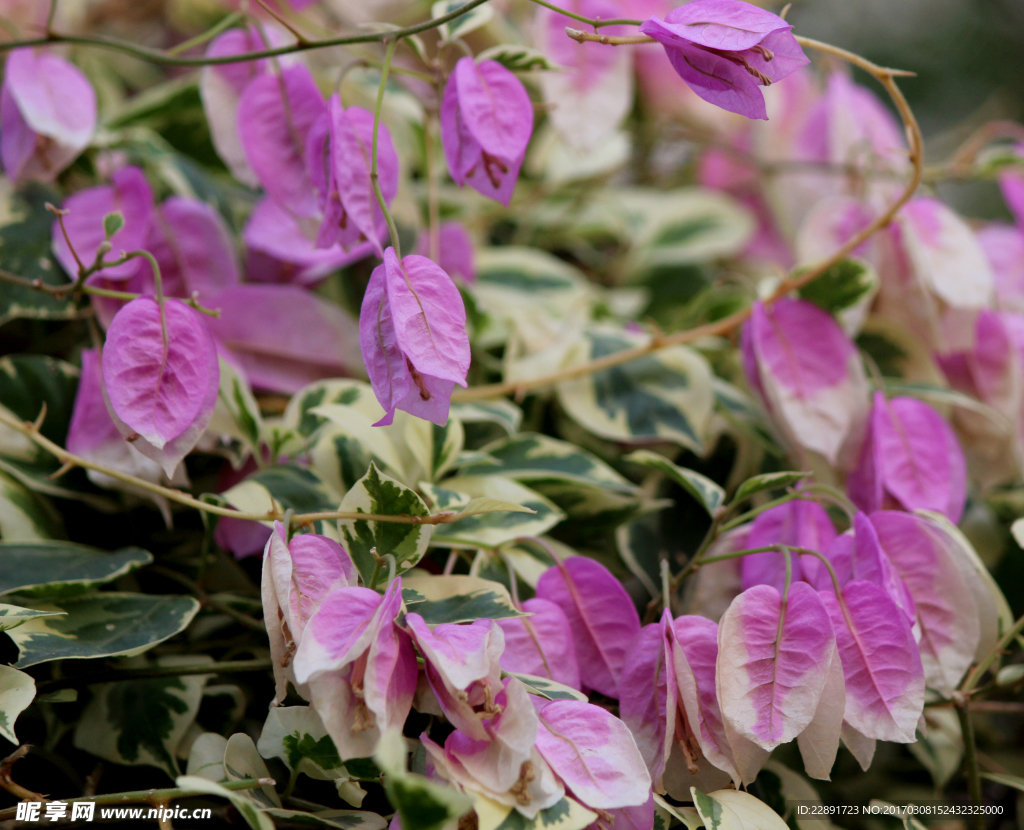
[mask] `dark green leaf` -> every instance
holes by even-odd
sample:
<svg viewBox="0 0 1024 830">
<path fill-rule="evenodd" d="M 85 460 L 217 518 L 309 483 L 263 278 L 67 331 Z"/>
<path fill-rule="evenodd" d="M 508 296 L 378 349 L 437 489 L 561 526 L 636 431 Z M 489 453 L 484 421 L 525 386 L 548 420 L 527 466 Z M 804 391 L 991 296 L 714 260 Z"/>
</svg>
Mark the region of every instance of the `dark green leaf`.
<svg viewBox="0 0 1024 830">
<path fill-rule="evenodd" d="M 125 221 L 123 214 L 119 211 L 109 213 L 104 216 L 103 223 L 104 231 L 105 235 L 108 240 L 122 229 Z"/>
<path fill-rule="evenodd" d="M 811 302 L 833 315 L 854 305 L 876 289 L 878 284 L 878 277 L 874 270 L 865 262 L 855 259 L 844 259 L 804 286 L 799 291 L 800 297 Z"/>
<path fill-rule="evenodd" d="M 67 542 L 49 542 L 19 543 L 0 543 L 0 595 L 17 592 L 30 596 L 68 596 L 81 593 L 97 585 L 106 583 L 153 561 L 152 554 L 140 548 L 132 547 L 110 552 Z"/>
</svg>

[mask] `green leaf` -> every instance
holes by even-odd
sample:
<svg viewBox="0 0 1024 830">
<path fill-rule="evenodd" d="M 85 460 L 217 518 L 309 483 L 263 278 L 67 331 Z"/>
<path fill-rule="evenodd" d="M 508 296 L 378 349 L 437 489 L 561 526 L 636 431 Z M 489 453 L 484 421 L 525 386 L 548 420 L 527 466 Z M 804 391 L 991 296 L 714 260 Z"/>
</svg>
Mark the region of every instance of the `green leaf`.
<svg viewBox="0 0 1024 830">
<path fill-rule="evenodd" d="M 486 499 L 514 504 L 532 511 L 519 513 L 491 512 L 467 516 L 449 524 L 436 525 L 431 544 L 459 547 L 494 547 L 522 536 L 537 536 L 545 533 L 564 518 L 564 514 L 552 503 L 534 491 L 510 479 L 499 476 L 461 476 L 444 480 L 445 488 L 469 495 L 473 499 Z"/>
<path fill-rule="evenodd" d="M 185 789 L 218 796 L 227 799 L 238 811 L 252 830 L 275 830 L 275 825 L 268 812 L 259 809 L 254 803 L 243 796 L 240 791 L 230 790 L 218 783 L 199 776 L 186 775 L 176 778 L 176 786 Z"/>
<path fill-rule="evenodd" d="M 450 416 L 445 426 L 440 426 L 419 418 L 409 418 L 404 429 L 405 444 L 420 468 L 412 480 L 424 479 L 431 482 L 437 481 L 454 466 L 463 448 L 465 439 L 462 423 L 455 417 Z"/>
<path fill-rule="evenodd" d="M 866 262 L 852 257 L 841 261 L 830 268 L 821 275 L 799 289 L 799 294 L 801 298 L 811 302 L 831 314 L 836 314 L 853 306 L 879 289 L 879 280 L 877 272 Z M 796 276 L 800 273 L 798 269 Z"/>
<path fill-rule="evenodd" d="M 497 582 L 467 575 L 432 575 L 416 570 L 403 580 L 403 596 L 407 611 L 420 614 L 429 625 L 469 622 L 479 619 L 501 619 L 528 616 L 516 609 L 505 586 Z"/>
<path fill-rule="evenodd" d="M 1007 774 L 984 772 L 980 774 L 981 777 L 1019 791 L 1024 792 L 1024 777 Z"/>
<path fill-rule="evenodd" d="M 502 500 L 488 497 L 471 498 L 458 512 L 456 516 L 460 519 L 467 517 L 498 513 L 535 513 L 536 511 L 525 506 Z"/>
<path fill-rule="evenodd" d="M 484 463 L 462 467 L 460 475 L 488 475 L 495 474 L 522 481 L 547 480 L 551 479 L 574 482 L 634 495 L 638 488 L 591 453 L 567 442 L 536 433 L 521 433 L 483 447 L 483 451 L 498 464 Z"/>
<path fill-rule="evenodd" d="M 691 791 L 696 809 L 708 830 L 788 830 L 788 826 L 778 814 L 763 802 L 748 793 L 735 790 L 718 790 L 710 794 L 705 794 L 691 787 Z"/>
<path fill-rule="evenodd" d="M 439 26 L 438 31 L 440 37 L 443 42 L 454 41 L 487 24 L 494 17 L 494 10 L 488 3 L 471 9 L 467 13 Z M 432 18 L 436 19 L 457 10 L 466 4 L 468 0 L 438 0 L 432 6 Z"/>
<path fill-rule="evenodd" d="M 341 520 L 339 525 L 346 547 L 362 576 L 364 583 L 368 584 L 376 566 L 373 549 L 378 556 L 393 555 L 400 570 L 412 568 L 422 557 L 430 542 L 433 526 L 360 520 Z M 339 512 L 353 512 L 383 515 L 404 515 L 425 517 L 430 514 L 422 499 L 412 490 L 383 474 L 371 463 L 368 472 L 348 492 L 338 508 Z"/>
<path fill-rule="evenodd" d="M 123 214 L 119 211 L 115 211 L 105 215 L 103 221 L 104 234 L 107 240 L 108 240 L 122 229 L 125 223 Z"/>
<path fill-rule="evenodd" d="M 942 709 L 935 707 L 927 707 L 923 713 L 926 729 L 917 731 L 917 740 L 907 747 L 919 762 L 930 774 L 937 790 L 941 791 L 960 769 L 963 756 L 964 745 L 957 713 L 951 709 Z"/>
<path fill-rule="evenodd" d="M 184 630 L 199 610 L 199 603 L 192 597 L 103 592 L 80 597 L 62 598 L 34 604 L 36 610 L 65 612 L 66 616 L 39 617 L 7 632 L 19 649 L 20 658 L 16 665 L 22 668 L 57 659 L 81 659 L 138 654 Z"/>
<path fill-rule="evenodd" d="M 748 395 L 735 386 L 715 376 L 712 381 L 716 409 L 737 429 L 751 436 L 768 452 L 777 455 L 781 455 L 771 426 L 761 408 L 755 405 Z"/>
<path fill-rule="evenodd" d="M 547 55 L 537 49 L 519 44 L 499 44 L 485 50 L 477 55 L 477 61 L 494 60 L 513 72 L 521 72 L 539 70 L 558 70 L 562 68 L 551 60 Z"/>
<path fill-rule="evenodd" d="M 472 501 L 468 495 L 425 482 L 419 482 L 418 489 L 422 494 L 432 513 L 451 511 L 460 511 Z"/>
<path fill-rule="evenodd" d="M 302 436 L 309 437 L 328 419 L 313 412 L 315 408 L 325 404 L 337 404 L 353 408 L 375 421 L 383 415 L 383 411 L 376 399 L 369 384 L 361 381 L 344 379 L 317 381 L 307 386 L 291 397 L 282 419 L 284 425 L 293 428 Z"/>
<path fill-rule="evenodd" d="M 34 422 L 45 404 L 46 413 L 40 429 L 44 437 L 63 445 L 71 419 L 80 371 L 72 364 L 41 355 L 11 355 L 0 359 L 0 400 L 4 408 L 20 420 Z M 44 457 L 56 467 L 50 455 L 23 436 L 14 432 L 5 426 L 0 425 L 0 454 L 26 459 Z M 0 294 L 8 290 L 6 284 Z"/>
<path fill-rule="evenodd" d="M 515 677 L 524 684 L 529 692 L 549 700 L 569 699 L 587 702 L 588 698 L 585 694 L 573 688 L 544 677 L 512 672 L 504 672 L 505 676 Z"/>
<path fill-rule="evenodd" d="M 706 361 L 696 352 L 682 345 L 662 349 L 621 365 L 561 382 L 557 387 L 558 400 L 567 413 L 579 424 L 594 434 L 615 441 L 627 442 L 673 441 L 700 454 L 713 409 L 712 376 Z M 647 339 L 624 332 L 603 328 L 588 331 L 584 340 L 573 349 L 568 365 L 585 363 L 646 343 Z"/>
<path fill-rule="evenodd" d="M 48 540 L 63 535 L 59 517 L 48 502 L 24 486 L 13 477 L 0 472 L 0 537 L 11 542 L 32 542 Z"/>
<path fill-rule="evenodd" d="M 230 736 L 225 747 L 223 765 L 226 778 L 230 781 L 236 781 L 254 778 L 270 778 L 270 774 L 251 737 L 247 734 L 240 732 Z M 245 797 L 261 809 L 281 807 L 281 801 L 272 785 L 264 785 L 260 787 L 239 791 Z"/>
<path fill-rule="evenodd" d="M 14 727 L 16 719 L 33 701 L 36 689 L 34 680 L 31 676 L 12 667 L 0 664 L 0 736 L 16 745 L 21 744 L 14 732 Z"/>
<path fill-rule="evenodd" d="M 656 810 L 664 811 L 671 818 L 683 824 L 689 830 L 698 830 L 703 826 L 703 822 L 695 808 L 687 806 L 680 806 L 672 805 L 661 796 L 656 793 L 653 795 Z"/>
<path fill-rule="evenodd" d="M 50 285 L 67 285 L 69 280 L 52 255 L 52 229 L 55 217 L 44 208 L 46 203 L 60 204 L 60 195 L 48 187 L 37 183 L 30 183 L 16 193 L 9 192 L 0 197 L 0 269 L 29 280 L 39 280 Z M 72 318 L 77 314 L 74 301 L 69 298 L 59 299 L 31 288 L 5 284 L 0 291 L 0 325 L 17 318 L 48 320 Z M 3 395 L 0 390 L 0 399 L 6 403 L 14 400 Z"/>
<path fill-rule="evenodd" d="M 690 469 L 678 466 L 660 454 L 647 450 L 638 450 L 626 456 L 625 460 L 659 471 L 689 492 L 704 508 L 712 516 L 725 501 L 725 490 L 715 482 L 705 476 Z"/>
<path fill-rule="evenodd" d="M 733 497 L 732 503 L 739 502 L 757 493 L 769 490 L 785 488 L 812 474 L 806 472 L 780 471 L 757 475 L 746 480 L 740 485 Z"/>
<path fill-rule="evenodd" d="M 504 821 L 498 826 L 497 830 L 583 830 L 595 822 L 597 815 L 573 799 L 567 796 L 547 809 L 540 811 L 534 819 L 528 819 L 516 810 L 511 810 Z"/>
<path fill-rule="evenodd" d="M 262 415 L 248 382 L 229 362 L 220 359 L 220 380 L 217 404 L 208 430 L 215 434 L 225 435 L 240 441 L 250 453 L 258 452 L 263 426 Z"/>
<path fill-rule="evenodd" d="M 407 771 L 405 742 L 399 731 L 390 731 L 381 738 L 375 761 L 386 774 L 384 781 L 388 799 L 399 815 L 403 830 L 439 830 L 449 823 L 457 820 L 472 808 L 472 802 L 467 796 L 453 789 L 430 780 L 424 776 Z"/>
<path fill-rule="evenodd" d="M 505 399 L 499 399 L 490 401 L 479 401 L 471 403 L 452 403 L 451 414 L 457 417 L 463 424 L 474 423 L 491 423 L 498 426 L 510 435 L 514 434 L 518 431 L 522 418 L 522 410 L 512 402 Z"/>
<path fill-rule="evenodd" d="M 58 596 L 64 597 L 80 594 L 98 585 L 104 584 L 153 562 L 152 554 L 138 547 L 130 547 L 111 552 L 73 543 L 52 541 L 48 542 L 0 542 L 0 595 L 16 592 L 29 596 L 41 597 Z"/>
<path fill-rule="evenodd" d="M 336 748 L 315 710 L 308 706 L 271 707 L 256 747 L 264 758 L 278 757 L 292 770 L 297 769 L 314 778 L 325 780 L 333 780 L 346 775 L 345 767 L 339 756 Z"/>
<path fill-rule="evenodd" d="M 31 619 L 44 616 L 59 616 L 61 612 L 49 612 L 26 608 L 5 604 L 0 604 L 0 631 L 6 631 L 19 626 Z"/>
<path fill-rule="evenodd" d="M 652 597 L 660 593 L 660 561 L 668 557 L 668 551 L 660 531 L 660 520 L 656 515 L 648 514 L 619 526 L 615 533 L 616 544 L 620 557 L 628 569 L 640 582 Z"/>
<path fill-rule="evenodd" d="M 184 675 L 186 676 L 131 680 L 102 684 L 92 688 L 92 698 L 83 711 L 74 733 L 75 747 L 117 764 L 157 766 L 173 778 L 179 774 L 176 751 L 198 714 L 204 685 L 212 675 Z M 163 658 L 156 664 L 167 666 L 197 663 L 195 656 L 174 655 Z"/>
</svg>

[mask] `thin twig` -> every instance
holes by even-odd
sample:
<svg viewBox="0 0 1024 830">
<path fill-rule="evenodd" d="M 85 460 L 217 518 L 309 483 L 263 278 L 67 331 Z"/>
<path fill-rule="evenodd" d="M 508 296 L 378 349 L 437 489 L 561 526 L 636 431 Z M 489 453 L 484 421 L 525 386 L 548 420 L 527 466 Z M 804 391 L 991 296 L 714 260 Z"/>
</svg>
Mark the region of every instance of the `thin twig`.
<svg viewBox="0 0 1024 830">
<path fill-rule="evenodd" d="M 965 697 L 956 706 L 964 747 L 964 766 L 972 804 L 976 807 L 980 807 L 982 803 L 981 781 L 979 772 L 975 734 L 969 708 L 970 704 L 969 699 Z M 985 824 L 982 814 L 978 812 L 974 817 L 973 825 L 976 830 L 984 830 Z"/>
<path fill-rule="evenodd" d="M 13 765 L 27 754 L 31 748 L 29 745 L 22 745 L 0 762 L 0 787 L 9 792 L 16 797 L 23 800 L 46 801 L 46 797 L 22 786 L 13 781 L 11 774 Z"/>
</svg>

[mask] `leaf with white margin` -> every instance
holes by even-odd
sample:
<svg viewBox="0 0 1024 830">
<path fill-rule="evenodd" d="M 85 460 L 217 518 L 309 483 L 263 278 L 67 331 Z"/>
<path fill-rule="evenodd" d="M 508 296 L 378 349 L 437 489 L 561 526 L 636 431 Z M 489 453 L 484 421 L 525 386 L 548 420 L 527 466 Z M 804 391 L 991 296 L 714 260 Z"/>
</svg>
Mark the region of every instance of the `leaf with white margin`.
<svg viewBox="0 0 1024 830">
<path fill-rule="evenodd" d="M 519 579 L 535 590 L 541 575 L 556 563 L 552 555 L 542 544 L 529 539 L 515 541 L 501 545 L 500 550 L 503 557 L 512 567 Z M 578 554 L 575 550 L 560 542 L 549 537 L 543 537 L 544 543 L 557 553 L 561 560 Z"/>
<path fill-rule="evenodd" d="M 280 514 L 289 509 L 299 513 L 314 512 L 331 512 L 337 508 L 337 496 L 325 482 L 313 471 L 293 464 L 283 464 L 260 469 L 220 495 L 232 507 L 243 512 L 260 513 L 275 511 Z M 314 532 L 337 540 L 338 534 L 333 522 L 317 521 L 312 524 Z M 272 527 L 272 522 L 263 522 L 265 526 Z"/>
<path fill-rule="evenodd" d="M 532 675 L 513 672 L 503 672 L 503 676 L 507 676 L 517 678 L 526 686 L 529 693 L 550 700 L 573 700 L 588 702 L 588 697 L 580 691 L 548 678 Z"/>
<path fill-rule="evenodd" d="M 0 604 L 0 631 L 6 631 L 19 626 L 31 619 L 39 617 L 52 616 L 59 616 L 63 612 L 53 611 L 42 611 L 6 604 Z"/>
<path fill-rule="evenodd" d="M 173 777 L 179 773 L 176 757 L 177 749 L 197 716 L 205 684 L 213 675 L 184 675 L 179 677 L 146 678 L 102 684 L 92 688 L 92 698 L 83 711 L 74 732 L 74 746 L 116 764 L 157 766 Z M 196 658 L 185 655 L 171 655 L 158 660 L 157 665 L 170 667 L 186 664 L 195 664 Z"/>
<path fill-rule="evenodd" d="M 841 601 L 833 595 L 831 590 L 819 592 L 831 619 L 843 668 L 847 691 L 845 720 L 865 737 L 911 744 L 915 739 L 916 727 L 924 705 L 924 673 L 918 649 L 906 617 L 884 589 L 867 580 L 852 580 L 842 587 Z"/>
<path fill-rule="evenodd" d="M 234 781 L 256 778 L 270 778 L 270 774 L 252 739 L 248 734 L 239 732 L 231 735 L 225 747 L 224 760 L 224 772 L 227 780 Z M 282 806 L 280 799 L 273 786 L 268 784 L 260 787 L 239 791 L 243 796 L 262 809 Z"/>
<path fill-rule="evenodd" d="M 468 505 L 472 499 L 466 494 L 460 493 L 426 482 L 419 482 L 417 488 L 430 509 L 432 513 L 451 512 L 457 512 Z"/>
<path fill-rule="evenodd" d="M 723 716 L 735 731 L 767 750 L 793 739 L 808 726 L 821 698 L 835 650 L 835 640 L 826 609 L 818 593 L 807 583 L 797 582 L 790 585 L 785 599 L 771 585 L 757 585 L 740 594 L 725 613 L 720 624 L 716 683 Z"/>
<path fill-rule="evenodd" d="M 14 725 L 17 718 L 34 700 L 36 692 L 35 681 L 31 676 L 12 667 L 0 664 L 0 736 L 16 745 L 21 744 L 14 733 Z"/>
<path fill-rule="evenodd" d="M 624 364 L 561 382 L 555 387 L 560 404 L 575 421 L 595 435 L 615 441 L 630 442 L 671 441 L 701 454 L 713 409 L 712 373 L 705 359 L 697 352 L 684 346 L 673 346 L 653 352 Z M 567 365 L 579 365 L 648 343 L 649 338 L 608 327 L 594 327 L 574 346 Z"/>
<path fill-rule="evenodd" d="M 199 603 L 192 597 L 106 592 L 57 600 L 32 605 L 38 610 L 64 612 L 61 616 L 37 617 L 6 633 L 19 648 L 20 658 L 16 665 L 22 668 L 57 659 L 80 659 L 139 654 L 184 630 L 199 610 Z"/>
<path fill-rule="evenodd" d="M 529 819 L 514 809 L 509 812 L 506 819 L 498 826 L 497 830 L 583 830 L 593 826 L 598 817 L 597 813 L 591 811 L 572 798 L 566 796 L 549 808 L 539 811 L 535 818 Z"/>
<path fill-rule="evenodd" d="M 186 774 L 198 776 L 216 782 L 221 782 L 225 778 L 223 765 L 224 751 L 228 741 L 222 734 L 211 732 L 204 732 L 193 741 L 190 748 L 186 768 Z"/>
<path fill-rule="evenodd" d="M 463 37 L 490 22 L 494 16 L 494 9 L 486 4 L 472 9 L 450 21 L 439 26 L 438 31 L 442 42 L 449 42 Z M 431 7 L 431 19 L 436 19 L 455 11 L 466 4 L 468 0 L 438 0 Z"/>
<path fill-rule="evenodd" d="M 463 402 L 452 402 L 450 413 L 459 418 L 464 424 L 475 423 L 489 423 L 494 424 L 504 430 L 507 434 L 512 435 L 517 432 L 522 421 L 522 409 L 508 400 L 503 398 L 489 401 Z"/>
<path fill-rule="evenodd" d="M 269 814 L 257 808 L 255 804 L 243 796 L 240 791 L 230 790 L 218 783 L 203 777 L 191 775 L 177 777 L 175 782 L 177 787 L 193 792 L 209 794 L 225 798 L 235 807 L 252 830 L 275 830 L 275 825 Z"/>
<path fill-rule="evenodd" d="M 692 495 L 712 517 L 725 500 L 725 490 L 715 482 L 696 471 L 678 466 L 662 455 L 648 450 L 637 450 L 626 456 L 624 460 L 661 472 Z"/>
<path fill-rule="evenodd" d="M 291 398 L 282 417 L 282 422 L 285 426 L 295 430 L 304 437 L 310 437 L 328 419 L 324 416 L 316 414 L 313 410 L 318 406 L 334 404 L 357 410 L 373 422 L 378 421 L 385 413 L 376 398 L 368 382 L 350 379 L 332 379 L 313 383 L 296 392 Z"/>
<path fill-rule="evenodd" d="M 736 503 L 760 492 L 788 487 L 804 478 L 808 477 L 812 473 L 789 471 L 781 471 L 777 472 L 766 473 L 751 477 L 743 482 L 737 489 L 730 503 Z"/>
<path fill-rule="evenodd" d="M 0 543 L 0 595 L 16 592 L 22 595 L 37 597 L 61 596 L 65 597 L 83 593 L 94 587 L 114 580 L 153 561 L 151 553 L 137 547 L 128 547 L 112 552 L 68 542 L 52 541 L 31 543 L 7 542 Z"/>
<path fill-rule="evenodd" d="M 505 586 L 500 583 L 474 576 L 464 575 L 434 575 L 422 570 L 414 570 L 403 576 L 403 596 L 407 611 L 420 614 L 428 624 L 472 622 L 477 619 L 501 619 L 525 616 L 521 611 L 517 610 Z"/>
<path fill-rule="evenodd" d="M 445 488 L 469 495 L 471 500 L 467 508 L 473 507 L 473 500 L 482 499 L 505 502 L 523 507 L 532 512 L 467 514 L 455 523 L 437 525 L 430 544 L 464 548 L 486 547 L 493 548 L 522 536 L 541 536 L 565 518 L 564 514 L 551 502 L 534 491 L 511 479 L 498 476 L 459 476 L 444 480 Z"/>
<path fill-rule="evenodd" d="M 438 481 L 451 469 L 456 462 L 464 446 L 465 438 L 462 423 L 458 418 L 450 415 L 446 424 L 441 426 L 419 418 L 408 418 L 405 423 L 404 436 L 406 447 L 419 466 L 418 474 L 413 478 L 424 478 L 429 481 Z"/>
<path fill-rule="evenodd" d="M 788 830 L 787 825 L 779 815 L 766 804 L 748 793 L 735 790 L 719 790 L 709 794 L 705 794 L 692 787 L 691 792 L 695 807 L 702 819 L 707 830 Z"/>
<path fill-rule="evenodd" d="M 830 780 L 831 771 L 838 751 L 846 702 L 845 682 L 840 656 L 836 650 L 830 663 L 823 692 L 810 723 L 796 738 L 806 772 L 809 777 L 821 780 Z"/>
<path fill-rule="evenodd" d="M 670 818 L 682 823 L 689 830 L 697 830 L 704 826 L 703 821 L 700 817 L 695 808 L 687 806 L 679 806 L 671 804 L 660 795 L 656 793 L 653 796 L 656 811 L 662 811 L 667 814 Z"/>
<path fill-rule="evenodd" d="M 326 417 L 328 422 L 319 427 L 309 451 L 311 468 L 340 494 L 346 494 L 367 471 L 371 462 L 381 471 L 399 481 L 406 480 L 406 470 L 399 451 L 392 439 L 396 434 L 395 427 L 374 427 L 371 419 L 355 408 L 332 404 L 311 408 L 310 413 Z"/>
<path fill-rule="evenodd" d="M 430 543 L 434 525 L 345 519 L 338 522 L 344 546 L 357 566 L 364 582 L 368 585 L 376 565 L 374 550 L 378 556 L 393 555 L 400 572 L 411 568 L 421 559 Z M 426 505 L 414 491 L 382 473 L 371 463 L 367 472 L 348 492 L 339 507 L 339 511 L 395 516 L 402 515 L 425 517 L 429 515 Z"/>
<path fill-rule="evenodd" d="M 633 495 L 639 489 L 600 459 L 574 444 L 537 433 L 521 433 L 485 446 L 481 450 L 488 455 L 492 462 L 462 468 L 461 475 L 483 475 L 496 474 L 524 482 L 536 480 L 563 480 Z"/>
<path fill-rule="evenodd" d="M 11 542 L 32 542 L 50 539 L 61 535 L 59 523 L 44 501 L 12 477 L 0 471 L 0 537 Z"/>
<path fill-rule="evenodd" d="M 960 770 L 964 751 L 964 744 L 958 716 L 954 710 L 928 706 L 924 711 L 925 729 L 919 731 L 918 741 L 908 746 L 909 750 L 930 774 L 937 789 L 942 790 L 955 774 Z"/>
<path fill-rule="evenodd" d="M 241 441 L 250 452 L 257 453 L 263 428 L 262 415 L 247 379 L 230 363 L 221 357 L 219 361 L 220 378 L 218 396 L 213 415 L 207 429 L 208 434 L 227 436 Z"/>
<path fill-rule="evenodd" d="M 537 49 L 519 44 L 498 44 L 487 49 L 477 55 L 477 61 L 492 60 L 496 61 L 511 71 L 518 72 L 546 70 L 547 71 L 562 69 L 546 55 Z"/>
<path fill-rule="evenodd" d="M 472 808 L 472 801 L 465 794 L 430 780 L 424 776 L 407 771 L 405 742 L 399 731 L 388 731 L 381 738 L 374 760 L 386 774 L 384 781 L 388 799 L 399 815 L 403 830 L 439 830 L 449 822 L 457 820 Z"/>
<path fill-rule="evenodd" d="M 348 775 L 335 746 L 316 711 L 308 706 L 282 706 L 270 708 L 256 748 L 264 758 L 277 757 L 284 761 L 290 770 L 298 769 L 311 777 L 323 780 L 333 780 Z"/>
</svg>

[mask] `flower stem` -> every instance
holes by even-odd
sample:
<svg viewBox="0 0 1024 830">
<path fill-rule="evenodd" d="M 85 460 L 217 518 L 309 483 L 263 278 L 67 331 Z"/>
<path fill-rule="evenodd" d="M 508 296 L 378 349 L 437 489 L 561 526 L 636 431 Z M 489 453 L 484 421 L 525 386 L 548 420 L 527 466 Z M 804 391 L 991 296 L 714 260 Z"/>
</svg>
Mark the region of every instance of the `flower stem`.
<svg viewBox="0 0 1024 830">
<path fill-rule="evenodd" d="M 970 702 L 968 698 L 963 698 L 962 702 L 955 706 L 960 725 L 964 747 L 964 756 L 965 774 L 972 803 L 975 807 L 982 807 L 982 794 L 975 735 L 969 708 Z M 979 813 L 974 815 L 973 825 L 975 830 L 984 830 L 984 817 Z"/>
<path fill-rule="evenodd" d="M 376 199 L 387 222 L 390 234 L 392 246 L 397 257 L 401 262 L 401 250 L 399 237 L 396 225 L 385 200 L 379 183 L 378 164 L 378 137 L 382 107 L 387 79 L 393 57 L 401 36 L 388 41 L 384 60 L 381 70 L 381 78 L 375 107 L 372 146 L 370 178 Z"/>
</svg>

